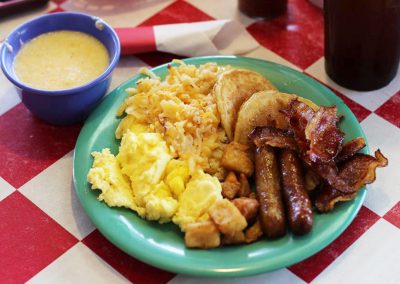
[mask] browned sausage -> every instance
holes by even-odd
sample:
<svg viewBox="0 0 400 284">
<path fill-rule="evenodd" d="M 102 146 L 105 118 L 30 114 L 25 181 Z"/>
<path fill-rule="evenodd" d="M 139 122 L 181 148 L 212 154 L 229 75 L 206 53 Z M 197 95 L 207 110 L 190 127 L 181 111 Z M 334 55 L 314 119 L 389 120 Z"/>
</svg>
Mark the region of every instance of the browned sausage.
<svg viewBox="0 0 400 284">
<path fill-rule="evenodd" d="M 306 191 L 305 184 L 300 161 L 296 153 L 293 150 L 283 149 L 280 155 L 280 165 L 282 177 L 283 193 L 283 198 L 286 206 L 289 223 L 289 226 L 294 234 L 299 235 L 303 235 L 307 233 L 311 230 L 313 223 L 313 216 L 311 206 L 311 202 Z"/>
<path fill-rule="evenodd" d="M 277 163 L 275 154 L 273 150 L 270 146 L 265 146 L 256 149 L 255 158 L 255 176 L 257 197 L 260 203 L 259 214 L 260 223 L 262 231 L 267 237 L 272 238 L 280 237 L 286 234 L 286 225 L 284 208 L 282 200 L 278 165 Z"/>
</svg>

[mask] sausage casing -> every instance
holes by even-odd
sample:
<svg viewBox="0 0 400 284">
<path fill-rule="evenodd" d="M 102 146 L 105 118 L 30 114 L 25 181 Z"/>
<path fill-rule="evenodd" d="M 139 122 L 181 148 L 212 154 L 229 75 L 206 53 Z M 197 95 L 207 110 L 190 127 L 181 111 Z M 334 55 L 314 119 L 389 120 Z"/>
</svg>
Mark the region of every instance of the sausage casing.
<svg viewBox="0 0 400 284">
<path fill-rule="evenodd" d="M 285 214 L 281 191 L 279 170 L 276 157 L 273 149 L 269 146 L 262 146 L 264 147 L 257 148 L 255 154 L 255 169 L 256 189 L 257 197 L 260 203 L 259 214 L 259 218 L 262 231 L 269 238 L 277 238 L 286 234 L 286 225 Z"/>
<path fill-rule="evenodd" d="M 311 202 L 305 187 L 305 183 L 302 171 L 302 166 L 299 158 L 294 150 L 284 149 L 280 152 L 279 162 L 281 170 L 283 198 L 286 206 L 287 211 L 286 211 L 289 223 L 289 226 L 294 234 L 299 235 L 303 235 L 307 233 L 311 230 L 313 223 L 313 216 L 311 206 Z"/>
</svg>

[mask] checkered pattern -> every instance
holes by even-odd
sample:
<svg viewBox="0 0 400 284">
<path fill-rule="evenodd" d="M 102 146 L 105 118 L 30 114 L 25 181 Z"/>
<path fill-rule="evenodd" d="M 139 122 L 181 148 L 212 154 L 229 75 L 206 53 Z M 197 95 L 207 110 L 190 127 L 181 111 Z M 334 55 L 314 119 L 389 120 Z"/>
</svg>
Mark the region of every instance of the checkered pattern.
<svg viewBox="0 0 400 284">
<path fill-rule="evenodd" d="M 300 70 L 329 87 L 353 110 L 368 138 L 371 149 L 379 148 L 390 158 L 390 166 L 378 171 L 378 181 L 369 187 L 366 200 L 357 217 L 344 233 L 327 247 L 315 255 L 293 266 L 269 273 L 235 280 L 198 279 L 162 271 L 141 262 L 127 255 L 105 239 L 93 226 L 78 202 L 74 192 L 72 178 L 72 151 L 81 126 L 56 127 L 47 125 L 36 119 L 21 103 L 12 85 L 0 73 L 0 283 L 125 283 L 129 282 L 142 283 L 322 283 L 400 283 L 398 264 L 400 260 L 400 184 L 398 180 L 400 157 L 399 144 L 400 138 L 400 73 L 388 87 L 372 92 L 356 92 L 338 86 L 327 77 L 323 64 L 323 18 L 321 10 L 313 6 L 306 0 L 289 0 L 288 14 L 268 22 L 251 19 L 239 13 L 235 0 L 197 0 L 185 1 L 157 0 L 119 1 L 60 0 L 51 2 L 47 7 L 32 12 L 1 20 L 0 40 L 20 23 L 41 14 L 66 10 L 84 11 L 100 16 L 114 26 L 153 25 L 230 18 L 240 21 L 261 45 L 247 56 L 273 61 Z M 142 66 L 154 66 L 169 61 L 177 56 L 163 53 L 154 53 L 122 58 L 115 72 L 112 87 L 116 86 L 130 77 Z"/>
</svg>

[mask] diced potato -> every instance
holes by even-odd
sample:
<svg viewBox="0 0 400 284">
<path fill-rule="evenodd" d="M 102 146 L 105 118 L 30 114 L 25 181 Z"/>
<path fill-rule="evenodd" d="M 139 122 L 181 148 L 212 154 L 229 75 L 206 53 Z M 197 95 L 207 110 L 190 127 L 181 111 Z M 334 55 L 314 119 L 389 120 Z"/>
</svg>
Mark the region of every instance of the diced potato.
<svg viewBox="0 0 400 284">
<path fill-rule="evenodd" d="M 226 199 L 222 199 L 215 202 L 210 208 L 208 212 L 211 218 L 217 226 L 220 232 L 224 234 L 231 235 L 238 231 L 242 231 L 247 226 L 247 222 L 243 215 L 241 214 L 239 210 L 233 203 Z"/>
<path fill-rule="evenodd" d="M 234 172 L 229 172 L 225 180 L 221 185 L 222 185 L 222 193 L 223 197 L 224 197 L 231 200 L 232 199 L 236 196 L 239 191 L 241 187 L 241 185 L 236 176 Z"/>
<path fill-rule="evenodd" d="M 245 234 L 242 232 L 244 231 L 237 231 L 232 234 L 226 235 L 223 236 L 222 240 L 222 244 L 226 245 L 230 245 L 237 244 L 245 243 Z"/>
<path fill-rule="evenodd" d="M 263 234 L 259 220 L 257 220 L 254 224 L 245 231 L 245 242 L 247 243 L 251 243 L 259 239 Z"/>
<path fill-rule="evenodd" d="M 240 173 L 239 179 L 240 185 L 240 189 L 238 195 L 240 197 L 248 197 L 252 191 L 251 190 L 250 185 L 248 181 L 248 179 L 246 175 L 242 173 Z"/>
<path fill-rule="evenodd" d="M 259 204 L 258 200 L 250 198 L 244 197 L 240 197 L 242 198 L 237 198 L 231 201 L 236 206 L 247 221 L 249 221 L 253 219 L 257 216 L 259 208 Z"/>
<path fill-rule="evenodd" d="M 194 248 L 214 248 L 220 246 L 220 233 L 217 228 L 215 224 L 211 221 L 205 221 L 201 222 L 192 223 L 185 226 L 185 243 L 187 247 Z"/>
<path fill-rule="evenodd" d="M 254 166 L 253 162 L 251 158 L 251 153 L 249 147 L 241 144 L 237 142 L 232 142 L 228 144 L 221 159 L 221 165 L 227 169 L 238 172 L 243 173 L 247 176 L 251 176 L 254 171 Z"/>
</svg>

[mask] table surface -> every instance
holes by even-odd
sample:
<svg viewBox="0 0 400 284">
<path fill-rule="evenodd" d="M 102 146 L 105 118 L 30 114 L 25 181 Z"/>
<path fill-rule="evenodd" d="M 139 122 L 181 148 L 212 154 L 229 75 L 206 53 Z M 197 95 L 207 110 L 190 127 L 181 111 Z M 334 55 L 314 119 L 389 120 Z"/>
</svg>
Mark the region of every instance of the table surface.
<svg viewBox="0 0 400 284">
<path fill-rule="evenodd" d="M 321 10 L 305 0 L 289 0 L 287 14 L 270 22 L 252 19 L 239 14 L 235 0 L 193 0 L 189 1 L 147 0 L 128 2 L 118 0 L 110 1 L 77 0 L 71 1 L 55 1 L 36 11 L 0 19 L 0 42 L 16 26 L 29 19 L 45 13 L 67 10 L 83 11 L 100 16 L 114 27 L 163 24 L 232 18 L 240 21 L 260 44 L 259 48 L 245 55 L 279 63 L 304 72 L 329 87 L 344 100 L 357 117 L 368 139 L 371 150 L 380 148 L 390 161 L 389 167 L 378 170 L 378 180 L 368 188 L 367 198 L 356 218 L 343 234 L 327 247 L 315 255 L 293 266 L 269 273 L 244 278 L 223 280 L 198 278 L 175 274 L 157 269 L 128 256 L 106 240 L 92 224 L 81 207 L 76 197 L 72 180 L 72 160 L 74 146 L 81 126 L 56 127 L 44 124 L 31 115 L 21 102 L 12 85 L 0 73 L 0 283 L 172 283 L 379 283 L 400 283 L 398 265 L 400 259 L 400 184 L 398 180 L 400 157 L 399 145 L 400 139 L 400 74 L 385 88 L 370 92 L 356 92 L 338 86 L 327 77 L 324 69 L 323 46 L 323 18 Z M 169 61 L 175 56 L 168 54 L 152 53 L 122 58 L 114 74 L 111 89 L 132 76 L 143 66 L 155 66 Z"/>
</svg>

